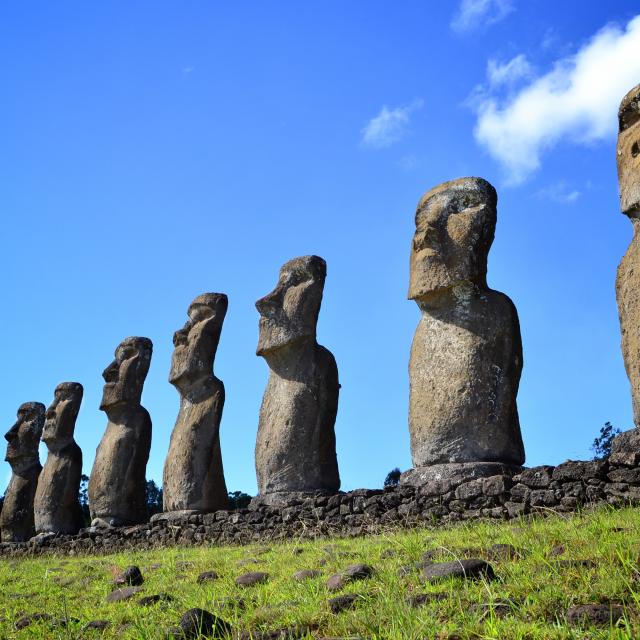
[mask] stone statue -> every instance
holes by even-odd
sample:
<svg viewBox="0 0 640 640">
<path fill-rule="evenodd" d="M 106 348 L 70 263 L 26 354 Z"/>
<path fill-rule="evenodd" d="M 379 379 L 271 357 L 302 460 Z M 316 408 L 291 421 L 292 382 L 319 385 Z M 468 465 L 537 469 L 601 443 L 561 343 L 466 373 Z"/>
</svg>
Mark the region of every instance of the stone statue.
<svg viewBox="0 0 640 640">
<path fill-rule="evenodd" d="M 174 346 L 169 380 L 180 393 L 180 409 L 172 434 L 163 474 L 163 499 L 165 512 L 185 511 L 194 512 L 208 512 L 228 508 L 228 495 L 224 477 L 219 437 L 220 424 L 225 398 L 224 384 L 213 373 L 213 365 L 228 304 L 227 295 L 218 293 L 206 293 L 197 297 L 191 304 L 188 311 L 189 319 L 181 330 L 176 331 L 173 338 Z"/>
<path fill-rule="evenodd" d="M 56 387 L 53 402 L 47 410 L 42 438 L 48 449 L 48 455 L 43 469 L 39 477 L 34 503 L 35 527 L 37 533 L 76 534 L 83 524 L 82 510 L 79 501 L 79 490 L 82 472 L 82 452 L 74 439 L 74 430 L 83 395 L 83 386 L 75 382 L 63 382 Z"/>
<path fill-rule="evenodd" d="M 277 286 L 271 293 L 256 302 L 260 317 L 257 355 L 264 357 L 270 369 L 270 375 L 261 406 L 255 456 L 259 492 L 261 496 L 270 495 L 274 503 L 292 492 L 336 492 L 340 486 L 336 452 L 334 426 L 337 410 L 339 387 L 337 367 L 333 354 L 316 342 L 316 327 L 326 274 L 326 262 L 315 255 L 290 260 L 281 269 Z"/>
<path fill-rule="evenodd" d="M 494 239 L 497 197 L 495 190 L 487 181 L 479 178 L 464 178 L 444 183 L 427 192 L 419 202 L 415 218 L 416 228 L 411 250 L 409 299 L 415 300 L 422 314 L 412 344 L 409 368 L 410 388 L 409 424 L 413 464 L 416 468 L 445 463 L 492 462 L 521 465 L 525 458 L 517 411 L 516 400 L 522 366 L 522 350 L 518 316 L 514 305 L 506 295 L 488 288 L 486 278 L 488 252 Z"/>
<path fill-rule="evenodd" d="M 22 542 L 28 540 L 35 535 L 34 518 L 34 499 L 39 476 L 42 469 L 39 459 L 38 447 L 45 419 L 45 406 L 38 402 L 29 402 L 21 405 L 17 412 L 17 421 L 5 435 L 8 445 L 5 460 L 11 465 L 12 475 L 5 494 L 3 506 L 0 516 L 0 542 Z"/>
<path fill-rule="evenodd" d="M 89 503 L 92 525 L 119 526 L 141 523 L 147 520 L 145 473 L 150 451 L 152 426 L 148 412 L 140 403 L 144 383 L 150 364 L 152 353 L 152 342 L 148 338 L 131 337 L 122 341 L 115 351 L 115 359 L 102 373 L 105 382 L 100 409 L 107 413 L 108 421 L 105 433 L 97 449 L 88 487 Z"/>
<path fill-rule="evenodd" d="M 619 111 L 619 131 L 617 147 L 617 160 L 621 205 L 622 212 L 631 220 L 633 227 L 633 238 L 618 268 L 616 283 L 616 293 L 620 319 L 622 351 L 627 374 L 630 381 L 635 426 L 640 428 L 640 335 L 637 330 L 640 323 L 640 135 L 640 84 L 623 97 Z"/>
</svg>

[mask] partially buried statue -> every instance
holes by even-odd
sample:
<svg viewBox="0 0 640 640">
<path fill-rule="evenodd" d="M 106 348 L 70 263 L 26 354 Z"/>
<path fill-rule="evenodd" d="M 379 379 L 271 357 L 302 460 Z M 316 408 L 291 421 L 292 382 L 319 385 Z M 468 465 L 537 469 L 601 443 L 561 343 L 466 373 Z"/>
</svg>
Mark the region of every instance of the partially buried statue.
<svg viewBox="0 0 640 640">
<path fill-rule="evenodd" d="M 21 405 L 17 412 L 17 421 L 5 435 L 8 445 L 5 459 L 11 466 L 12 474 L 8 487 L 5 493 L 3 506 L 0 516 L 0 542 L 24 542 L 35 535 L 34 518 L 34 499 L 39 476 L 42 469 L 39 459 L 38 448 L 45 418 L 45 406 L 38 402 L 29 402 Z"/>
<path fill-rule="evenodd" d="M 413 463 L 416 468 L 445 463 L 472 463 L 485 462 L 521 465 L 524 461 L 524 449 L 520 431 L 516 400 L 522 366 L 522 350 L 518 316 L 513 303 L 506 295 L 488 288 L 486 278 L 488 252 L 494 239 L 497 197 L 495 190 L 487 181 L 479 178 L 464 178 L 441 184 L 425 194 L 419 202 L 415 218 L 416 228 L 411 250 L 409 298 L 415 300 L 422 314 L 413 340 L 409 367 L 410 387 L 409 425 Z"/>
<path fill-rule="evenodd" d="M 184 327 L 174 334 L 174 349 L 169 380 L 180 393 L 180 409 L 172 434 L 163 474 L 163 499 L 165 512 L 208 512 L 228 508 L 228 495 L 224 477 L 219 436 L 220 423 L 225 399 L 224 384 L 213 374 L 213 365 L 228 304 L 227 295 L 218 293 L 205 293 L 193 300 L 188 311 L 189 318 Z"/>
<path fill-rule="evenodd" d="M 326 262 L 315 255 L 290 260 L 281 269 L 277 286 L 271 293 L 256 302 L 260 317 L 257 355 L 264 357 L 270 369 L 268 384 L 261 405 L 255 457 L 260 499 L 274 503 L 287 498 L 292 492 L 336 492 L 340 486 L 334 430 L 338 401 L 339 387 L 337 366 L 333 354 L 316 342 L 316 328 L 326 274 Z"/>
<path fill-rule="evenodd" d="M 83 395 L 83 386 L 75 382 L 63 382 L 56 387 L 53 402 L 47 410 L 42 438 L 48 449 L 48 455 L 43 469 L 39 477 L 34 504 L 35 528 L 37 533 L 76 534 L 83 524 L 82 510 L 79 501 L 79 492 L 82 470 L 82 452 L 74 439 L 74 430 Z"/>
<path fill-rule="evenodd" d="M 623 357 L 627 374 L 630 381 L 635 426 L 640 428 L 640 333 L 637 329 L 640 325 L 640 142 L 640 84 L 623 97 L 619 111 L 619 131 L 617 147 L 617 161 L 621 206 L 622 212 L 631 220 L 633 227 L 633 238 L 619 266 L 616 281 L 616 291 L 621 330 Z"/>
<path fill-rule="evenodd" d="M 115 351 L 115 360 L 102 372 L 105 382 L 100 409 L 107 413 L 108 421 L 105 433 L 98 447 L 88 486 L 89 506 L 93 525 L 120 526 L 140 523 L 147 520 L 145 475 L 151 444 L 152 426 L 149 414 L 140 403 L 144 383 L 150 364 L 152 353 L 152 341 L 143 337 L 131 337 L 122 341 Z"/>
</svg>

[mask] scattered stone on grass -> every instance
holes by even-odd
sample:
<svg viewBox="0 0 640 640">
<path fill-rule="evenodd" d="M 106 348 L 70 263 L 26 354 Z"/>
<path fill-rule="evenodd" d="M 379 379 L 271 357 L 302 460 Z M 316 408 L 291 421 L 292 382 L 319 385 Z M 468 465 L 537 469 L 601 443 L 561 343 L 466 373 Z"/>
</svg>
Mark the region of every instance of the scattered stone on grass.
<svg viewBox="0 0 640 640">
<path fill-rule="evenodd" d="M 242 559 L 237 561 L 236 565 L 239 567 L 242 567 L 253 564 L 259 564 L 264 563 L 264 560 L 259 559 L 255 558 L 249 558 L 245 559 Z"/>
<path fill-rule="evenodd" d="M 293 574 L 293 579 L 297 581 L 302 581 L 318 577 L 323 574 L 317 570 L 305 569 L 304 570 L 300 570 Z"/>
<path fill-rule="evenodd" d="M 142 590 L 142 587 L 138 586 L 134 586 L 130 587 L 126 587 L 115 590 L 107 595 L 106 601 L 110 603 L 119 602 L 128 600 L 132 598 Z"/>
<path fill-rule="evenodd" d="M 219 609 L 236 609 L 242 611 L 246 609 L 247 604 L 247 600 L 244 598 L 229 597 L 225 597 L 215 601 L 212 603 Z"/>
<path fill-rule="evenodd" d="M 425 593 L 409 596 L 406 601 L 410 607 L 415 608 L 428 604 L 432 602 L 441 601 L 448 599 L 450 597 L 448 593 L 439 592 L 437 593 Z"/>
<path fill-rule="evenodd" d="M 358 594 L 345 594 L 330 599 L 328 602 L 330 610 L 333 614 L 337 614 L 345 610 L 353 608 L 357 601 L 362 597 Z"/>
<path fill-rule="evenodd" d="M 170 631 L 169 637 L 177 638 L 188 640 L 204 637 L 207 638 L 226 638 L 231 632 L 231 625 L 223 619 L 205 610 L 198 608 L 192 608 L 184 613 L 177 627 Z"/>
<path fill-rule="evenodd" d="M 622 606 L 613 604 L 590 604 L 588 605 L 578 605 L 569 607 L 566 614 L 567 622 L 572 625 L 579 626 L 586 626 L 593 625 L 602 626 L 617 623 L 624 615 L 624 611 Z"/>
<path fill-rule="evenodd" d="M 117 576 L 114 582 L 116 585 L 123 586 L 138 586 L 143 584 L 144 580 L 143 576 L 138 566 L 133 565 L 126 568 L 121 574 Z"/>
<path fill-rule="evenodd" d="M 358 563 L 351 565 L 341 572 L 333 574 L 327 581 L 327 588 L 331 591 L 339 591 L 352 581 L 365 579 L 371 577 L 375 571 L 370 565 Z"/>
<path fill-rule="evenodd" d="M 160 593 L 142 597 L 138 600 L 138 604 L 142 606 L 151 606 L 159 603 L 166 604 L 174 600 L 172 596 L 166 593 Z"/>
<path fill-rule="evenodd" d="M 520 551 L 510 544 L 499 543 L 491 546 L 488 550 L 486 556 L 495 561 L 504 560 L 513 560 L 519 558 L 521 555 Z"/>
<path fill-rule="evenodd" d="M 216 580 L 219 578 L 219 574 L 215 571 L 207 571 L 199 574 L 196 581 L 199 584 Z"/>
<path fill-rule="evenodd" d="M 493 616 L 499 618 L 503 618 L 512 613 L 512 606 L 506 602 L 496 602 L 494 603 L 484 603 L 471 605 L 471 609 L 479 614 L 480 614 L 481 619 Z"/>
<path fill-rule="evenodd" d="M 557 545 L 553 547 L 549 553 L 549 558 L 554 558 L 564 554 L 566 551 L 566 549 L 564 545 Z"/>
<path fill-rule="evenodd" d="M 105 629 L 110 626 L 111 622 L 107 620 L 93 620 L 85 624 L 82 628 L 83 633 L 88 631 L 95 630 L 100 631 Z"/>
<path fill-rule="evenodd" d="M 591 559 L 564 559 L 562 560 L 558 560 L 553 563 L 554 566 L 561 569 L 581 568 L 588 569 L 593 569 L 597 567 L 597 562 Z"/>
<path fill-rule="evenodd" d="M 49 614 L 40 612 L 24 616 L 18 619 L 14 624 L 14 629 L 19 630 L 24 629 L 32 624 L 43 621 L 51 621 L 53 617 Z"/>
<path fill-rule="evenodd" d="M 432 582 L 445 579 L 451 577 L 471 579 L 485 578 L 491 580 L 495 578 L 495 574 L 491 565 L 484 560 L 476 559 L 466 559 L 457 561 L 438 563 L 425 566 L 422 571 L 422 576 L 425 581 Z"/>
<path fill-rule="evenodd" d="M 236 585 L 244 587 L 252 586 L 256 584 L 263 583 L 267 581 L 269 577 L 269 573 L 259 572 L 249 572 L 238 577 L 235 581 Z"/>
<path fill-rule="evenodd" d="M 239 640 L 297 640 L 307 638 L 309 633 L 309 627 L 285 627 L 268 631 L 245 631 L 240 634 Z"/>
<path fill-rule="evenodd" d="M 382 551 L 380 555 L 380 559 L 388 559 L 396 557 L 398 555 L 396 550 L 392 548 L 387 548 Z"/>
</svg>

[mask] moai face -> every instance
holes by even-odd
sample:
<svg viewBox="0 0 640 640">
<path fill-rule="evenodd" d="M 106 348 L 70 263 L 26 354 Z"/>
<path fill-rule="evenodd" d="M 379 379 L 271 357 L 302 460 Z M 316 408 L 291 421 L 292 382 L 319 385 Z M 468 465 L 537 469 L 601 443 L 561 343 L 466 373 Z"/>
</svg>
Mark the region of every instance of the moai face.
<svg viewBox="0 0 640 640">
<path fill-rule="evenodd" d="M 212 375 L 213 364 L 222 328 L 228 305 L 228 300 L 226 294 L 206 293 L 196 298 L 189 307 L 188 312 L 189 318 L 183 328 L 175 332 L 173 339 L 174 348 L 169 379 L 170 383 L 179 387 L 191 384 L 198 380 Z"/>
<path fill-rule="evenodd" d="M 409 299 L 420 300 L 441 289 L 448 288 L 465 280 L 486 287 L 487 255 L 494 238 L 497 196 L 494 188 L 486 181 L 480 178 L 464 178 L 444 183 L 426 193 L 419 202 L 415 216 L 416 230 L 413 238 L 410 265 Z"/>
<path fill-rule="evenodd" d="M 73 440 L 75 425 L 83 395 L 83 388 L 81 384 L 73 382 L 64 382 L 57 386 L 54 393 L 54 399 L 46 412 L 42 439 L 50 450 L 55 450 L 64 446 Z"/>
<path fill-rule="evenodd" d="M 5 459 L 10 465 L 13 471 L 18 473 L 29 468 L 35 464 L 39 464 L 38 446 L 42 434 L 45 417 L 45 406 L 38 402 L 29 402 L 21 405 L 17 412 L 17 421 L 5 435 L 8 445 Z"/>
<path fill-rule="evenodd" d="M 624 214 L 632 218 L 640 218 L 640 85 L 638 85 L 623 98 L 619 111 L 619 133 L 617 147 L 617 161 L 620 191 L 621 207 Z"/>
<path fill-rule="evenodd" d="M 318 256 L 306 256 L 291 260 L 281 267 L 277 286 L 271 293 L 256 302 L 256 307 L 260 315 L 257 355 L 267 355 L 272 351 L 301 340 L 315 339 L 317 322 L 326 274 L 326 262 Z"/>
<path fill-rule="evenodd" d="M 138 337 L 130 337 L 122 341 L 118 346 L 115 352 L 115 358 L 104 371 L 102 375 L 105 381 L 100 409 L 105 410 L 120 404 L 134 403 L 136 404 L 140 402 L 144 381 L 149 369 L 152 352 L 152 342 L 148 338 Z"/>
</svg>

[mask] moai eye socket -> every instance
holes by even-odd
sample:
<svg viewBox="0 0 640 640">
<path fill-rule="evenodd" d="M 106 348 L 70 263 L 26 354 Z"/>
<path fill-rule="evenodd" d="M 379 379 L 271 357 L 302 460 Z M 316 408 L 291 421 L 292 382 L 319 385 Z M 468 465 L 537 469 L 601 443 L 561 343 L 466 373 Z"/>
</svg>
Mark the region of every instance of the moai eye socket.
<svg viewBox="0 0 640 640">
<path fill-rule="evenodd" d="M 633 158 L 637 157 L 640 153 L 639 143 L 636 141 L 632 146 L 631 150 L 631 154 Z"/>
</svg>

